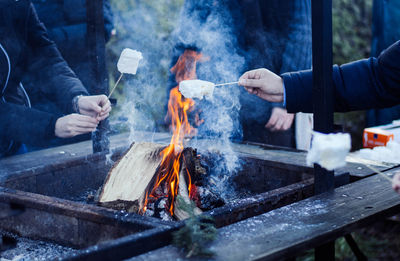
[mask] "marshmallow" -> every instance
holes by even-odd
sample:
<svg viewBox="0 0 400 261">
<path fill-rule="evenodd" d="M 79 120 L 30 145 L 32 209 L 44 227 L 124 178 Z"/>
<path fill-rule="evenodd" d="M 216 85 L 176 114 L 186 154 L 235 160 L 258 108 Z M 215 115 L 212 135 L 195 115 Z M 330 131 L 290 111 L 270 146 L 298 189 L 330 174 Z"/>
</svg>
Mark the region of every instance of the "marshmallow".
<svg viewBox="0 0 400 261">
<path fill-rule="evenodd" d="M 212 98 L 213 93 L 215 85 L 214 83 L 206 81 L 200 80 L 184 80 L 179 83 L 179 90 L 185 98 L 194 98 L 203 99 L 203 95 L 207 98 Z"/>
<path fill-rule="evenodd" d="M 120 73 L 124 73 L 131 74 L 135 75 L 136 74 L 139 63 L 139 61 L 143 58 L 141 52 L 127 48 L 125 48 L 122 52 L 118 61 L 117 66 L 118 69 Z"/>
<path fill-rule="evenodd" d="M 351 139 L 350 135 L 346 133 L 328 134 L 324 134 L 316 132 L 313 132 L 311 147 L 307 155 L 307 165 L 311 166 L 314 163 L 316 163 L 328 170 L 332 170 L 336 168 L 342 167 L 346 165 L 346 158 L 351 148 Z"/>
</svg>

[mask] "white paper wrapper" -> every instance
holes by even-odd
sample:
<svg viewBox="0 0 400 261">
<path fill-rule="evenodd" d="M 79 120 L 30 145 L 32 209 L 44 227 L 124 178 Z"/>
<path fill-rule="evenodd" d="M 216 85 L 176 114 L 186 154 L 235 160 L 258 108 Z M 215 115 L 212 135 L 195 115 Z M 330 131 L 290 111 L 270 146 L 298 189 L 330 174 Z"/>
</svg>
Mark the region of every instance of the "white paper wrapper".
<svg viewBox="0 0 400 261">
<path fill-rule="evenodd" d="M 200 80 L 184 80 L 179 83 L 179 90 L 185 98 L 194 98 L 203 99 L 204 95 L 207 98 L 211 99 L 213 95 L 215 84 L 211 82 Z"/>
<path fill-rule="evenodd" d="M 328 170 L 331 170 L 342 167 L 346 165 L 346 158 L 351 148 L 351 139 L 350 135 L 346 133 L 328 134 L 324 134 L 316 132 L 313 132 L 311 147 L 307 155 L 307 164 L 310 166 L 315 163 L 319 164 L 319 165 Z"/>
<path fill-rule="evenodd" d="M 139 61 L 143 58 L 141 52 L 127 48 L 125 48 L 122 52 L 118 61 L 117 66 L 118 69 L 120 73 L 131 74 L 135 75 L 137 71 L 137 69 L 139 65 Z"/>
</svg>

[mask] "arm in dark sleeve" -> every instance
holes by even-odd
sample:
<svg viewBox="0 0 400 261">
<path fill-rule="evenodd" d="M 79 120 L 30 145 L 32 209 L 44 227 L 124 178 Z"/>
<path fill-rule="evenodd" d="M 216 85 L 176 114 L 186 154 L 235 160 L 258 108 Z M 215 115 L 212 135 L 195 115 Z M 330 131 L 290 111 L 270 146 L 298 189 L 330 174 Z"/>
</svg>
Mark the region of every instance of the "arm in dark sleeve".
<svg viewBox="0 0 400 261">
<path fill-rule="evenodd" d="M 27 27 L 27 42 L 29 50 L 28 53 L 28 64 L 29 70 L 33 72 L 35 82 L 40 85 L 48 97 L 52 100 L 62 109 L 64 113 L 68 113 L 72 112 L 72 106 L 71 102 L 74 96 L 82 94 L 87 95 L 88 93 L 80 81 L 75 75 L 61 56 L 54 43 L 48 39 L 46 30 L 38 19 L 32 3 L 29 8 L 29 12 L 26 25 Z"/>
<path fill-rule="evenodd" d="M 335 111 L 342 112 L 375 108 L 382 108 L 389 107 L 400 104 L 400 41 L 390 47 L 377 58 L 372 58 L 361 60 L 340 66 L 335 65 L 333 68 L 334 96 L 334 101 Z M 312 103 L 312 70 L 283 74 L 286 93 L 286 107 L 289 112 L 312 112 L 313 108 Z"/>
<path fill-rule="evenodd" d="M 55 124 L 58 117 L 56 115 L 40 111 L 23 106 L 10 103 L 6 103 L 0 99 L 0 116 L 1 138 L 8 140 L 12 140 L 31 145 L 38 146 L 45 145 L 50 139 L 55 137 L 54 128 L 55 130 Z"/>
</svg>

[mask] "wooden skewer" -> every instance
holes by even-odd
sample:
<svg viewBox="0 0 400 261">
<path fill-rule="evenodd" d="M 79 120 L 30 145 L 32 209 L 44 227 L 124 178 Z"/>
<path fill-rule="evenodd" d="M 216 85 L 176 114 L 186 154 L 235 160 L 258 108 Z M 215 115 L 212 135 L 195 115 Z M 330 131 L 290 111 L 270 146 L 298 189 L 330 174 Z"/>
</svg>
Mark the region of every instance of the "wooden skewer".
<svg viewBox="0 0 400 261">
<path fill-rule="evenodd" d="M 107 98 L 109 99 L 113 93 L 119 83 L 123 76 L 123 74 L 122 72 L 114 86 L 110 92 Z M 100 113 L 99 114 L 98 112 L 97 117 L 99 117 Z"/>
<path fill-rule="evenodd" d="M 384 178 L 391 182 L 392 182 L 392 179 L 386 175 L 382 172 L 375 168 L 366 164 L 362 164 L 365 166 L 375 172 L 380 175 Z"/>
<path fill-rule="evenodd" d="M 219 84 L 214 85 L 214 87 L 222 86 L 229 85 L 238 84 L 238 80 L 237 82 L 231 82 Z"/>
<path fill-rule="evenodd" d="M 108 98 L 110 98 L 116 88 L 123 76 L 123 73 L 121 73 L 121 74 L 114 86 L 110 92 L 108 96 Z"/>
</svg>

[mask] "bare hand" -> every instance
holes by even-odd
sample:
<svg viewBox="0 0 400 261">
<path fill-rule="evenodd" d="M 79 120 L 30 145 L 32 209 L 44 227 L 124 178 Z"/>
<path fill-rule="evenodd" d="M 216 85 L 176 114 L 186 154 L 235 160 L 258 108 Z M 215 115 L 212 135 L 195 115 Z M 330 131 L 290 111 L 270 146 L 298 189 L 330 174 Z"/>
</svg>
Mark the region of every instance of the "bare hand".
<svg viewBox="0 0 400 261">
<path fill-rule="evenodd" d="M 286 109 L 283 109 L 279 107 L 274 107 L 272 110 L 271 116 L 268 122 L 265 126 L 265 128 L 269 129 L 272 131 L 284 131 L 288 130 L 291 126 L 293 122 L 294 118 L 294 114 L 288 113 L 287 113 Z"/>
<path fill-rule="evenodd" d="M 79 98 L 78 103 L 80 113 L 84 115 L 90 116 L 97 119 L 98 121 L 102 121 L 108 117 L 111 110 L 111 104 L 107 96 L 103 95 L 94 95 L 92 96 L 83 96 Z"/>
<path fill-rule="evenodd" d="M 283 81 L 281 77 L 266 69 L 257 69 L 255 70 L 249 71 L 245 73 L 240 77 L 239 81 L 239 85 L 241 85 L 250 93 L 258 96 L 263 99 L 267 100 L 271 102 L 283 102 L 283 94 L 284 90 L 283 85 Z"/>
<path fill-rule="evenodd" d="M 393 178 L 392 181 L 392 187 L 396 192 L 400 194 L 400 172 L 397 172 Z"/>
<path fill-rule="evenodd" d="M 55 133 L 56 137 L 65 138 L 69 138 L 78 135 L 92 132 L 96 129 L 99 122 L 97 119 L 89 116 L 78 114 L 70 114 L 60 118 L 56 121 L 55 128 Z"/>
</svg>

